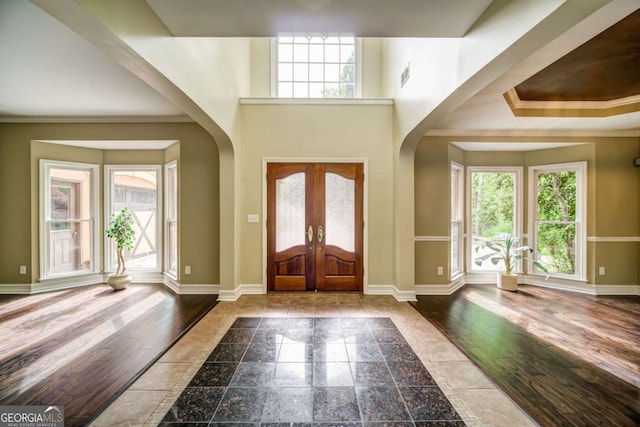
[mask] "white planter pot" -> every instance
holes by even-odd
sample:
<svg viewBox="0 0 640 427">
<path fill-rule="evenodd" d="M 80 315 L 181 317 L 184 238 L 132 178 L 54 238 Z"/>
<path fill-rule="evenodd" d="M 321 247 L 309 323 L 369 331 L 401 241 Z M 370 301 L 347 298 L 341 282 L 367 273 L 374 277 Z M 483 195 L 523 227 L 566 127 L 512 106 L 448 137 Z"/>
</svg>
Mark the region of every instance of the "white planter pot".
<svg viewBox="0 0 640 427">
<path fill-rule="evenodd" d="M 108 283 L 115 291 L 124 289 L 131 283 L 132 279 L 129 274 L 125 274 L 117 275 L 113 274 L 109 276 L 107 284 Z"/>
<path fill-rule="evenodd" d="M 499 273 L 497 275 L 497 287 L 504 290 L 513 291 L 517 291 L 518 287 L 518 279 L 517 275 L 513 275 L 509 276 Z"/>
</svg>

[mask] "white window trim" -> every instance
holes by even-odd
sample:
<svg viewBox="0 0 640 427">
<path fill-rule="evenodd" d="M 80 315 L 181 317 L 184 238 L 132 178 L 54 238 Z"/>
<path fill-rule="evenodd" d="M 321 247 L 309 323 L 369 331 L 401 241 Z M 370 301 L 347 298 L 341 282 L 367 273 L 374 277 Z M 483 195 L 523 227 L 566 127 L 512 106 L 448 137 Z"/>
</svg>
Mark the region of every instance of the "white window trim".
<svg viewBox="0 0 640 427">
<path fill-rule="evenodd" d="M 96 215 L 99 210 L 99 165 L 95 164 L 49 160 L 45 159 L 39 159 L 39 244 L 40 260 L 39 264 L 40 273 L 39 281 L 54 278 L 76 276 L 97 273 L 97 254 L 99 253 L 100 241 L 100 236 L 97 224 Z M 90 249 L 90 263 L 91 269 L 87 271 L 76 271 L 67 273 L 55 274 L 48 274 L 48 267 L 50 262 L 49 239 L 50 236 L 46 232 L 46 222 L 51 220 L 50 203 L 48 203 L 51 196 L 50 175 L 49 171 L 53 168 L 84 170 L 89 170 L 91 175 L 90 201 L 90 216 L 89 221 L 93 243 Z"/>
<path fill-rule="evenodd" d="M 466 262 L 467 274 L 472 273 L 477 274 L 499 272 L 499 269 L 485 270 L 478 270 L 474 268 L 472 248 L 473 239 L 472 232 L 471 199 L 471 193 L 472 189 L 471 182 L 471 177 L 474 172 L 507 172 L 515 174 L 515 181 L 514 185 L 515 193 L 515 201 L 514 206 L 516 210 L 514 217 L 514 226 L 516 237 L 520 238 L 521 242 L 524 240 L 523 231 L 523 167 L 519 166 L 467 166 L 466 177 L 466 222 L 467 226 L 466 253 Z M 522 272 L 522 267 L 519 262 L 516 266 L 515 272 Z"/>
<path fill-rule="evenodd" d="M 157 190 L 156 210 L 158 217 L 156 223 L 156 235 L 158 240 L 156 243 L 156 268 L 148 269 L 138 269 L 128 268 L 127 271 L 154 272 L 161 272 L 164 248 L 162 239 L 163 235 L 162 228 L 163 230 L 163 184 L 162 165 L 122 165 L 104 165 L 104 230 L 107 227 L 112 213 L 111 204 L 112 172 L 117 171 L 144 170 L 155 171 L 157 174 Z M 111 240 L 105 237 L 104 242 L 104 271 L 108 273 L 114 259 L 114 253 L 111 249 Z"/>
<path fill-rule="evenodd" d="M 587 224 L 586 220 L 587 206 L 587 161 L 567 163 L 529 166 L 528 173 L 529 188 L 528 189 L 529 218 L 528 225 L 530 240 L 529 246 L 534 248 L 533 258 L 537 259 L 536 245 L 537 235 L 535 225 L 537 221 L 537 174 L 543 172 L 565 171 L 572 170 L 576 171 L 576 252 L 575 269 L 576 273 L 573 275 L 554 273 L 548 275 L 553 277 L 583 281 L 587 281 L 586 270 L 587 240 Z M 547 276 L 547 274 L 542 272 L 536 272 L 531 262 L 529 262 L 528 269 L 528 274 L 532 275 Z"/>
<path fill-rule="evenodd" d="M 362 98 L 362 39 L 359 37 L 355 37 L 355 61 L 356 71 L 355 94 L 354 98 L 294 98 L 299 100 L 312 99 L 355 99 Z M 272 98 L 278 98 L 277 88 L 278 76 L 277 72 L 278 66 L 278 37 L 271 37 L 270 56 L 270 70 L 271 82 L 270 93 Z"/>
<path fill-rule="evenodd" d="M 456 195 L 458 199 L 456 203 L 458 210 L 456 217 L 458 218 L 457 223 L 459 223 L 458 240 L 458 252 L 457 256 L 459 269 L 455 271 L 450 267 L 450 277 L 452 280 L 465 273 L 464 272 L 464 231 L 465 220 L 464 215 L 464 190 L 465 170 L 464 166 L 452 161 L 450 167 L 450 171 L 456 171 L 459 178 L 457 184 Z M 449 243 L 453 244 L 452 235 Z M 449 261 L 451 267 L 453 264 L 452 260 Z M 455 222 L 450 219 L 450 223 Z M 453 187 L 451 191 L 453 194 Z"/>
<path fill-rule="evenodd" d="M 178 164 L 177 160 L 172 161 L 172 162 L 165 164 L 164 169 L 165 173 L 164 178 L 164 226 L 164 273 L 173 279 L 177 279 L 178 273 L 180 271 L 179 252 L 179 232 L 178 236 L 176 252 L 176 271 L 174 272 L 169 270 L 169 263 L 170 251 L 169 244 L 170 240 L 168 235 L 169 229 L 168 224 L 172 221 L 179 225 L 179 187 Z M 172 168 L 176 170 L 176 185 L 178 188 L 178 193 L 176 203 L 176 219 L 169 219 L 168 210 L 169 212 L 169 197 L 168 193 L 169 189 L 168 180 L 170 175 L 168 171 Z"/>
</svg>

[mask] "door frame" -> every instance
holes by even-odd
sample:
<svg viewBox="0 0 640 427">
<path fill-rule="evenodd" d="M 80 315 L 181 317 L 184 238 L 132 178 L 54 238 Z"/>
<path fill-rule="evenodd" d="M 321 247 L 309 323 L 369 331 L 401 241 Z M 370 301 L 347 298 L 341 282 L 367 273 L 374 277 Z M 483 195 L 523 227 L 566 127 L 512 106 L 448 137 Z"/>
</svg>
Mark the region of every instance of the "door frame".
<svg viewBox="0 0 640 427">
<path fill-rule="evenodd" d="M 368 294 L 368 187 L 368 158 L 298 158 L 294 157 L 282 158 L 274 158 L 270 157 L 262 159 L 262 218 L 261 222 L 262 228 L 262 289 L 263 293 L 267 294 L 267 253 L 268 251 L 267 244 L 267 163 L 358 163 L 363 165 L 363 218 L 364 222 L 363 235 L 363 251 L 362 255 L 363 269 L 363 294 Z"/>
</svg>

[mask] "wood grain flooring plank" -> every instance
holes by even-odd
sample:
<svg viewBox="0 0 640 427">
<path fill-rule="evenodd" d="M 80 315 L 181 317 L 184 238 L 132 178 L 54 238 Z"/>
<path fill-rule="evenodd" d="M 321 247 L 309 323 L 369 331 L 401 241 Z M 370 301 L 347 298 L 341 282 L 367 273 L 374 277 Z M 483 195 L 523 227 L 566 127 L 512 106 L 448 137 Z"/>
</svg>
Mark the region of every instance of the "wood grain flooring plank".
<svg viewBox="0 0 640 427">
<path fill-rule="evenodd" d="M 640 349 L 640 297 L 596 297 L 522 285 L 517 293 L 500 291 L 493 286 L 466 286 L 451 296 L 420 296 L 413 306 L 437 327 L 475 363 L 483 370 L 485 374 L 542 426 L 566 425 L 571 426 L 640 426 L 639 373 Z"/>
<path fill-rule="evenodd" d="M 6 332 L 7 339 L 0 343 L 0 405 L 65 405 L 65 426 L 85 425 L 95 417 L 199 319 L 215 305 L 217 295 L 175 295 L 161 285 L 132 285 L 126 291 L 114 292 L 107 285 L 98 285 L 25 297 L 0 296 L 0 331 Z"/>
</svg>

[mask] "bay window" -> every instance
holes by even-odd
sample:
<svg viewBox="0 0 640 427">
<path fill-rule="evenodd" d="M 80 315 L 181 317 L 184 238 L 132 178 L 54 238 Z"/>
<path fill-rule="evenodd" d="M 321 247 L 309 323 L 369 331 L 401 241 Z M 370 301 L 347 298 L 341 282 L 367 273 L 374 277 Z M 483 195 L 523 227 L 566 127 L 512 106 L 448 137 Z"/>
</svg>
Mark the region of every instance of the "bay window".
<svg viewBox="0 0 640 427">
<path fill-rule="evenodd" d="M 40 160 L 40 279 L 47 279 L 96 272 L 97 268 L 96 258 L 99 239 L 95 215 L 98 210 L 98 165 L 47 160 Z"/>
</svg>

